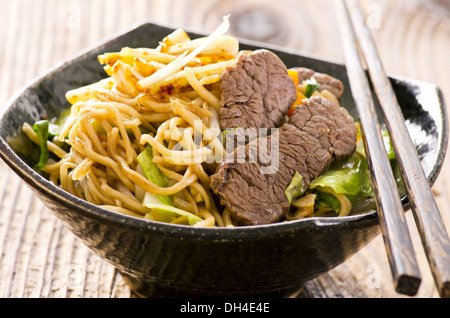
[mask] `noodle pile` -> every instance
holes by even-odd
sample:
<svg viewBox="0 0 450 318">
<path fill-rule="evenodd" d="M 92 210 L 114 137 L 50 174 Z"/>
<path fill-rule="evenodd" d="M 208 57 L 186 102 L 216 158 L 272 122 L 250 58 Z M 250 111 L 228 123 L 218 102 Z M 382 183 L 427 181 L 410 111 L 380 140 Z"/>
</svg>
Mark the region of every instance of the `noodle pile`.
<svg viewBox="0 0 450 318">
<path fill-rule="evenodd" d="M 235 65 L 239 53 L 237 39 L 224 35 L 228 28 L 228 17 L 224 17 L 223 23 L 208 37 L 191 40 L 182 28 L 177 30 L 163 39 L 156 49 L 124 47 L 120 52 L 106 53 L 98 57 L 109 77 L 96 83 L 67 92 L 66 97 L 71 104 L 70 114 L 59 135 L 47 143 L 49 151 L 56 155 L 60 160 L 49 160 L 43 171 L 49 175 L 49 180 L 71 193 L 90 202 L 108 209 L 134 216 L 152 219 L 152 207 L 142 203 L 149 197 L 171 196 L 175 207 L 201 217 L 201 221 L 196 222 L 194 226 L 229 226 L 232 222 L 218 212 L 209 189 L 209 176 L 202 164 L 215 162 L 222 157 L 224 149 L 221 141 L 218 115 L 220 92 L 220 74 L 229 66 Z M 167 186 L 160 186 L 148 179 L 138 161 L 138 155 L 151 145 L 152 161 L 167 179 Z M 36 133 L 27 123 L 22 127 L 31 140 L 38 142 Z M 173 223 L 186 223 L 186 217 L 174 218 Z M 69 151 L 64 150 L 64 145 L 70 145 Z"/>
</svg>

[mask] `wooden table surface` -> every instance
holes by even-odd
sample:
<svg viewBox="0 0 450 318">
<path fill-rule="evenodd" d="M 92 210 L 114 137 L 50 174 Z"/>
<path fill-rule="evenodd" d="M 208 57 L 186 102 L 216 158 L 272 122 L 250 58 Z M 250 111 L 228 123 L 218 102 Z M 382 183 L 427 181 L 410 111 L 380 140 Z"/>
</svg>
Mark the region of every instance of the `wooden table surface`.
<svg viewBox="0 0 450 318">
<path fill-rule="evenodd" d="M 95 44 L 129 28 L 133 25 L 150 19 L 155 21 L 206 32 L 214 30 L 225 14 L 231 13 L 231 35 L 272 43 L 339 62 L 343 62 L 338 30 L 331 0 L 267 0 L 94 0 L 0 0 L 0 20 L 3 24 L 0 33 L 0 108 L 18 90 L 34 78 L 62 61 Z M 0 160 L 0 298 L 125 298 L 134 297 L 121 277 L 110 264 L 103 261 L 80 242 L 31 192 L 28 187 Z M 446 97 L 450 100 L 450 1 L 402 0 L 363 0 L 362 4 L 378 45 L 387 73 L 434 82 L 440 86 Z M 381 234 L 369 244 L 344 263 L 327 273 L 311 281 L 293 297 L 366 298 L 387 298 L 406 297 L 395 293 Z M 423 277 L 423 281 L 416 298 L 431 298 L 438 297 L 411 213 L 407 212 L 407 218 Z M 450 229 L 450 186 L 447 181 L 450 175 L 450 168 L 447 159 L 433 189 L 445 223 Z"/>
</svg>

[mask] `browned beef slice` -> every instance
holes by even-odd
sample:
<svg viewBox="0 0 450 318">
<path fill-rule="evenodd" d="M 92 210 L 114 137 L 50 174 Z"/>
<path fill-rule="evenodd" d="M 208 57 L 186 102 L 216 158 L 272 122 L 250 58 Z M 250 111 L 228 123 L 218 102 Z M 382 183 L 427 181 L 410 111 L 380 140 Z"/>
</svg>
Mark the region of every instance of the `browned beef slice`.
<svg viewBox="0 0 450 318">
<path fill-rule="evenodd" d="M 299 106 L 290 119 L 289 123 L 282 125 L 278 131 L 265 139 L 270 150 L 269 157 L 274 144 L 271 138 L 279 141 L 278 156 L 271 156 L 273 161 L 269 163 L 266 157 L 259 157 L 257 162 L 249 162 L 257 152 L 256 147 L 261 138 L 255 140 L 245 146 L 245 162 L 229 162 L 228 160 L 221 164 L 216 172 L 211 178 L 211 188 L 220 198 L 222 202 L 230 211 L 234 219 L 241 225 L 253 225 L 273 223 L 279 221 L 290 208 L 284 192 L 296 171 L 302 175 L 307 185 L 315 178 L 328 169 L 332 161 L 350 156 L 356 148 L 356 127 L 351 116 L 335 102 L 318 97 L 314 97 Z M 262 169 L 271 165 L 278 168 L 273 173 L 262 173 Z M 241 149 L 237 148 L 235 153 Z"/>
<path fill-rule="evenodd" d="M 308 68 L 300 67 L 296 67 L 291 69 L 298 72 L 299 82 L 300 83 L 313 77 L 320 85 L 319 91 L 327 90 L 334 94 L 337 98 L 341 98 L 344 88 L 344 87 L 341 81 L 327 74 L 316 72 Z"/>
<path fill-rule="evenodd" d="M 299 129 L 307 133 L 315 138 L 319 141 L 323 148 L 327 149 L 337 161 L 345 158 L 354 153 L 356 147 L 355 143 L 357 130 L 354 121 L 345 108 L 339 106 L 336 102 L 320 97 L 312 97 L 304 106 L 298 107 L 290 117 L 288 123 L 295 125 Z"/>
<path fill-rule="evenodd" d="M 286 67 L 276 54 L 266 50 L 258 50 L 246 55 L 241 55 L 236 65 L 227 69 L 221 76 L 222 94 L 221 99 L 220 122 L 221 129 L 230 128 L 240 126 L 244 128 L 268 128 L 277 127 L 282 124 L 285 114 L 296 99 L 296 89 L 292 80 L 288 75 Z"/>
</svg>

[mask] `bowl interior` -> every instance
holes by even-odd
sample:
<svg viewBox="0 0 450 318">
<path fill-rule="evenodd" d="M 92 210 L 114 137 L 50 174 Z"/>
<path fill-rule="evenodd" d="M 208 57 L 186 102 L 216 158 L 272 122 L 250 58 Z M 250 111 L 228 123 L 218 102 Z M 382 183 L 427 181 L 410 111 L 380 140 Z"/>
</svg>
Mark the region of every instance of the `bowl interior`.
<svg viewBox="0 0 450 318">
<path fill-rule="evenodd" d="M 17 93 L 2 110 L 0 121 L 0 153 L 5 162 L 22 178 L 33 187 L 47 192 L 51 195 L 57 193 L 64 196 L 59 189 L 38 175 L 30 168 L 37 159 L 39 149 L 32 144 L 20 129 L 24 122 L 32 123 L 44 116 L 49 117 L 55 116 L 69 105 L 65 98 L 66 91 L 100 80 L 106 76 L 102 67 L 98 62 L 97 57 L 100 53 L 117 51 L 124 47 L 155 47 L 162 38 L 175 29 L 171 27 L 148 22 L 134 27 L 130 30 L 87 51 L 74 58 L 59 65 Z M 407 126 L 417 150 L 429 182 L 433 184 L 441 168 L 447 145 L 447 120 L 443 98 L 439 88 L 433 84 L 402 78 L 390 77 L 406 121 Z M 341 103 L 354 118 L 358 118 L 344 65 L 301 54 L 281 48 L 264 44 L 241 40 L 240 49 L 251 49 L 265 48 L 274 51 L 285 63 L 287 67 L 304 66 L 333 76 L 342 80 L 345 88 Z M 331 222 L 347 222 L 366 216 L 374 217 L 375 211 L 371 210 L 357 217 L 345 217 Z M 194 32 L 187 32 L 194 38 L 204 35 Z M 405 207 L 409 204 L 406 196 L 402 194 Z M 120 216 L 126 219 L 134 219 L 130 217 Z M 380 122 L 382 125 L 382 117 L 380 112 Z M 72 198 L 75 202 L 79 199 Z"/>
</svg>

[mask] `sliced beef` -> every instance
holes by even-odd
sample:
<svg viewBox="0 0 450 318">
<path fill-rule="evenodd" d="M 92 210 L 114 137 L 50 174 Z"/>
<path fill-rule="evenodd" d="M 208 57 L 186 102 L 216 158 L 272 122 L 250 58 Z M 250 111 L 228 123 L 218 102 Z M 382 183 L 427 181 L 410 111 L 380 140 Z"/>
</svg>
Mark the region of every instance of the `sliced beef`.
<svg viewBox="0 0 450 318">
<path fill-rule="evenodd" d="M 352 118 L 345 109 L 340 107 L 336 102 L 319 97 L 313 97 L 298 107 L 287 123 L 282 125 L 277 132 L 264 139 L 269 150 L 266 156 L 261 156 L 262 152 L 257 149 L 261 137 L 235 150 L 235 157 L 242 150 L 245 154 L 244 162 L 239 162 L 227 160 L 220 165 L 216 172 L 211 178 L 211 189 L 220 197 L 221 201 L 230 211 L 234 219 L 241 225 L 253 225 L 273 223 L 279 221 L 289 209 L 289 204 L 284 192 L 296 171 L 300 174 L 307 185 L 315 178 L 327 170 L 331 162 L 349 157 L 356 149 L 356 127 Z M 278 139 L 278 156 L 272 147 Z M 261 171 L 270 167 L 276 167 L 271 173 Z"/>
<path fill-rule="evenodd" d="M 342 95 L 344 87 L 341 81 L 327 74 L 316 72 L 311 69 L 303 67 L 297 67 L 290 69 L 298 72 L 299 84 L 306 80 L 310 79 L 313 77 L 320 85 L 319 91 L 328 90 L 339 99 Z"/>
<path fill-rule="evenodd" d="M 282 124 L 285 114 L 296 99 L 296 88 L 292 80 L 287 73 L 287 68 L 277 55 L 267 50 L 257 50 L 252 53 L 240 55 L 236 66 L 228 68 L 221 76 L 222 94 L 221 99 L 220 122 L 221 129 L 231 128 L 239 126 L 245 128 L 270 128 L 277 127 Z"/>
<path fill-rule="evenodd" d="M 345 108 L 339 106 L 339 104 L 331 100 L 320 97 L 312 97 L 306 104 L 298 106 L 290 117 L 288 123 L 293 125 L 304 132 L 317 139 L 323 148 L 328 150 L 335 160 L 339 161 L 348 157 L 354 152 L 356 147 L 355 143 L 357 130 L 353 117 L 349 114 Z"/>
</svg>

